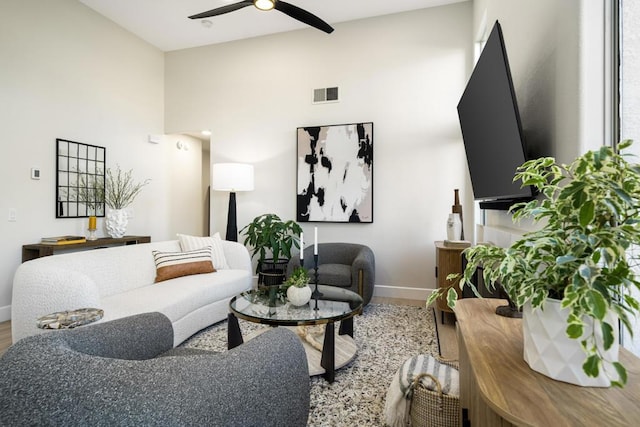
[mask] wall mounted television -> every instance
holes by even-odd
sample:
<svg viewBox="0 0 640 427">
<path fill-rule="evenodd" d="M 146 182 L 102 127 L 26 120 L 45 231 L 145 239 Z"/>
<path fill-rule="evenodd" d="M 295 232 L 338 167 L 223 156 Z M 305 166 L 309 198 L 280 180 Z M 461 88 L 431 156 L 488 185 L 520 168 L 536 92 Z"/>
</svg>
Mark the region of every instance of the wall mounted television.
<svg viewBox="0 0 640 427">
<path fill-rule="evenodd" d="M 513 203 L 531 199 L 535 196 L 532 187 L 521 188 L 520 182 L 512 182 L 517 167 L 527 160 L 526 149 L 524 137 L 503 36 L 500 24 L 496 21 L 464 91 L 457 108 L 475 200 L 481 201 L 480 207 L 486 209 L 508 210 Z"/>
</svg>

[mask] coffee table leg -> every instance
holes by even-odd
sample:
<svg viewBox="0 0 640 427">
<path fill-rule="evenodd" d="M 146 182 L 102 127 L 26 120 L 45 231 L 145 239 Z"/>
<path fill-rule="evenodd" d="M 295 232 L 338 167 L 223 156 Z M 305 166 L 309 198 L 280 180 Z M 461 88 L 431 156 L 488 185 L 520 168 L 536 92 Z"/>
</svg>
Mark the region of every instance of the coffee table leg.
<svg viewBox="0 0 640 427">
<path fill-rule="evenodd" d="M 353 339 L 353 317 L 349 317 L 351 318 L 343 319 L 340 323 L 339 334 L 342 335 L 348 335 L 352 337 Z"/>
<path fill-rule="evenodd" d="M 335 376 L 335 328 L 333 322 L 328 322 L 325 327 L 325 333 L 322 353 L 321 362 L 321 366 L 325 369 L 324 378 L 330 383 L 334 382 Z"/>
<path fill-rule="evenodd" d="M 243 344 L 243 340 L 237 317 L 232 313 L 228 313 L 228 349 L 231 349 Z"/>
</svg>

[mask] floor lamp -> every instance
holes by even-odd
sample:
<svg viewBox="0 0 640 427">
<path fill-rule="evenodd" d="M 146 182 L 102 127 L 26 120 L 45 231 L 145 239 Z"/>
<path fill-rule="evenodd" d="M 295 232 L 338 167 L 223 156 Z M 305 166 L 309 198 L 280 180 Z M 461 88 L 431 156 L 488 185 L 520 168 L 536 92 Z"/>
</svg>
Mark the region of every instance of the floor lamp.
<svg viewBox="0 0 640 427">
<path fill-rule="evenodd" d="M 236 210 L 236 192 L 241 191 L 252 191 L 254 188 L 254 172 L 253 165 L 237 163 L 218 163 L 212 165 L 212 189 L 216 191 L 226 191 L 230 192 L 229 199 L 227 223 L 226 236 L 226 240 L 231 241 L 237 241 L 238 236 Z"/>
</svg>

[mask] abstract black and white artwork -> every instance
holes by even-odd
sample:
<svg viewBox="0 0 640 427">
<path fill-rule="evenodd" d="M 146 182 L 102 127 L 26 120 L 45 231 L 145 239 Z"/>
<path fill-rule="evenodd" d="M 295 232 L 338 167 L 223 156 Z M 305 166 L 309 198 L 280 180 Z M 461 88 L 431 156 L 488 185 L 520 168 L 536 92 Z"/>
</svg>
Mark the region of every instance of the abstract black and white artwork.
<svg viewBox="0 0 640 427">
<path fill-rule="evenodd" d="M 373 223 L 373 122 L 361 123 L 297 128 L 297 222 L 350 222 Z"/>
</svg>

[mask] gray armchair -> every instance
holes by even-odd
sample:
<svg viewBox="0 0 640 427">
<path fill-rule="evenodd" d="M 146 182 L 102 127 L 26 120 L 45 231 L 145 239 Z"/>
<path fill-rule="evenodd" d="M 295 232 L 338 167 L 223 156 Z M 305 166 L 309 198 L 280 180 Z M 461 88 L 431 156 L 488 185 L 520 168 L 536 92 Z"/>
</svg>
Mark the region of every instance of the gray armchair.
<svg viewBox="0 0 640 427">
<path fill-rule="evenodd" d="M 185 426 L 306 426 L 309 410 L 309 377 L 305 353 L 298 337 L 286 328 L 272 329 L 234 349 L 220 353 L 174 348 L 171 322 L 161 313 L 146 313 L 99 324 L 27 337 L 12 345 L 0 360 L 0 425 L 81 425 L 136 426 L 140 425 Z"/>
<path fill-rule="evenodd" d="M 363 299 L 363 306 L 369 303 L 373 294 L 375 279 L 375 257 L 372 250 L 368 246 L 350 243 L 319 243 L 318 248 L 319 261 L 318 272 L 318 279 L 320 284 L 332 285 L 349 289 L 361 295 Z M 304 249 L 304 256 L 305 266 L 309 271 L 312 282 L 314 278 L 313 245 Z M 295 256 L 289 261 L 287 275 L 291 274 L 295 268 L 300 266 L 299 256 Z"/>
</svg>

